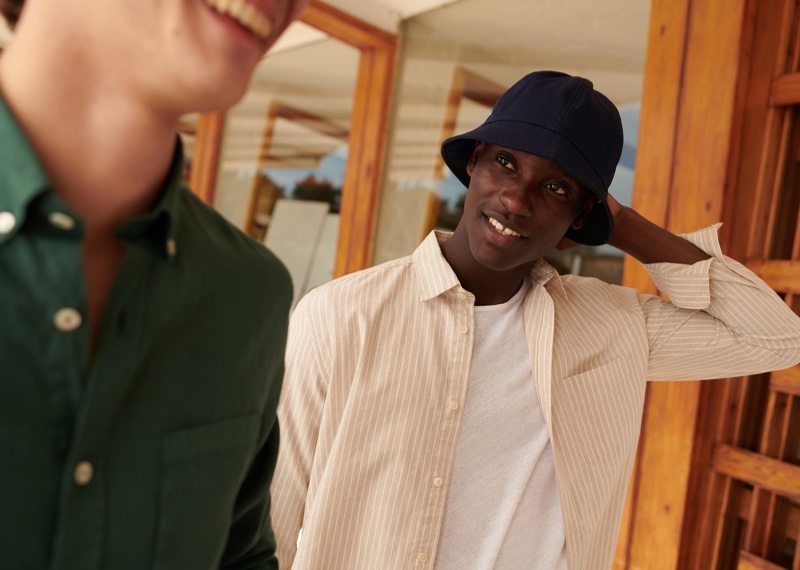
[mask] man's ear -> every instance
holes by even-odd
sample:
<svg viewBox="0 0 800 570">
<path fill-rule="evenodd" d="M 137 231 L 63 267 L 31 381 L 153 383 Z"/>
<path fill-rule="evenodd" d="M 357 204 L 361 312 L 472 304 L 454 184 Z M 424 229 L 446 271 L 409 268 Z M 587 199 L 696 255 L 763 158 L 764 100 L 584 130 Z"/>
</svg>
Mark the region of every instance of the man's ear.
<svg viewBox="0 0 800 570">
<path fill-rule="evenodd" d="M 597 202 L 595 197 L 585 199 L 582 205 L 579 212 L 570 227 L 571 229 L 576 230 L 580 229 L 584 226 Z"/>
<path fill-rule="evenodd" d="M 466 166 L 466 170 L 467 174 L 471 177 L 478 159 L 480 155 L 485 147 L 485 141 L 477 141 L 474 149 Z"/>
</svg>

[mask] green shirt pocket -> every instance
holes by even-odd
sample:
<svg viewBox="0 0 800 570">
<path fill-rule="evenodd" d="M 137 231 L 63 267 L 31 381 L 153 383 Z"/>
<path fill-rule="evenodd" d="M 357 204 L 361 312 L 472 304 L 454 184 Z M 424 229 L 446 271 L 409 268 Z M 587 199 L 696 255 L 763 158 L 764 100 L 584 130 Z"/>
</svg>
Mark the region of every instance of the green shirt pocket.
<svg viewBox="0 0 800 570">
<path fill-rule="evenodd" d="M 260 415 L 253 414 L 166 433 L 162 440 L 162 477 L 160 493 L 160 509 L 156 542 L 154 570 L 185 569 L 199 570 L 217 568 L 224 551 L 233 517 L 236 498 L 255 452 L 260 430 Z"/>
</svg>

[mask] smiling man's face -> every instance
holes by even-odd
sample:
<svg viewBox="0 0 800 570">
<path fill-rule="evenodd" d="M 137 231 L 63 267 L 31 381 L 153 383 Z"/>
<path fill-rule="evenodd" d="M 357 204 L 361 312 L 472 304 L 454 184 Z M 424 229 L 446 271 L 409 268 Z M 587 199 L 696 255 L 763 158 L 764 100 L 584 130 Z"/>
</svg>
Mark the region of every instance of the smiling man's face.
<svg viewBox="0 0 800 570">
<path fill-rule="evenodd" d="M 527 271 L 538 259 L 551 252 L 562 239 L 569 228 L 577 229 L 582 226 L 592 206 L 590 195 L 578 182 L 566 175 L 555 162 L 542 157 L 486 143 L 478 142 L 467 167 L 471 179 L 461 223 L 468 237 L 470 254 L 480 266 L 492 271 Z"/>
<path fill-rule="evenodd" d="M 308 0 L 27 0 L 16 31 L 21 37 L 29 27 L 56 31 L 60 45 L 65 45 L 79 68 L 90 73 L 92 80 L 105 82 L 109 91 L 138 98 L 156 110 L 175 115 L 223 109 L 238 101 L 246 90 L 256 65 L 285 29 L 301 12 Z"/>
<path fill-rule="evenodd" d="M 145 0 L 117 0 L 114 4 L 135 2 L 151 20 L 147 35 L 156 48 L 145 54 L 155 68 L 164 70 L 157 76 L 166 86 L 172 81 L 178 99 L 177 104 L 187 105 L 193 110 L 213 110 L 227 107 L 239 100 L 244 93 L 257 63 L 306 4 L 306 0 Z"/>
</svg>

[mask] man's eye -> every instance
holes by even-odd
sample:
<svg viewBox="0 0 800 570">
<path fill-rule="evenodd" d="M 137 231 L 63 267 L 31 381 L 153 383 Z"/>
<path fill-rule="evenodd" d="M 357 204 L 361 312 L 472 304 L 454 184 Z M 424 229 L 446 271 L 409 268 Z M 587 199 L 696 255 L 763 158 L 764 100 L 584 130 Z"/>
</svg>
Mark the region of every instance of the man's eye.
<svg viewBox="0 0 800 570">
<path fill-rule="evenodd" d="M 562 196 L 567 195 L 567 190 L 562 186 L 558 184 L 554 183 L 547 183 L 546 188 L 554 193 Z"/>
<path fill-rule="evenodd" d="M 502 166 L 511 170 L 513 170 L 514 169 L 513 165 L 509 159 L 503 156 L 498 156 L 497 160 Z"/>
</svg>

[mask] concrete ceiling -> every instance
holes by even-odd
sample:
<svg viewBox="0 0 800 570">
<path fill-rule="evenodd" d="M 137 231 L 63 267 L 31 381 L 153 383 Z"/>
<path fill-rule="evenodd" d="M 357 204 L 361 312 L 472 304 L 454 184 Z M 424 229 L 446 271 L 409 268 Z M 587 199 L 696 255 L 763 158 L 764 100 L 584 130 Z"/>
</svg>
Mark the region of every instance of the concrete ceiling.
<svg viewBox="0 0 800 570">
<path fill-rule="evenodd" d="M 650 4 L 647 0 L 474 0 L 462 0 L 416 17 L 409 21 L 407 40 L 407 58 L 437 58 L 437 51 L 447 58 L 459 60 L 472 71 L 504 85 L 509 85 L 528 71 L 539 69 L 555 69 L 589 77 L 618 105 L 640 100 L 649 20 Z"/>
</svg>

